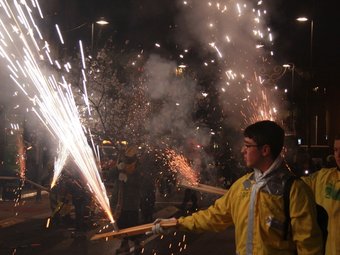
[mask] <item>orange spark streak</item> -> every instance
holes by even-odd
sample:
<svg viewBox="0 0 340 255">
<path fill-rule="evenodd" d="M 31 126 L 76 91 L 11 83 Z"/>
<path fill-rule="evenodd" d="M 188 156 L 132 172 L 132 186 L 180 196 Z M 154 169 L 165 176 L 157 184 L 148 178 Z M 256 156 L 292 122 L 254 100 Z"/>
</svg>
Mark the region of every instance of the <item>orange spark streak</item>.
<svg viewBox="0 0 340 255">
<path fill-rule="evenodd" d="M 188 182 L 192 185 L 197 185 L 198 183 L 198 174 L 195 170 L 191 168 L 187 159 L 182 155 L 177 154 L 174 150 L 172 150 L 168 149 L 167 151 L 166 149 L 166 157 L 167 157 L 170 168 L 173 172 L 178 173 Z"/>
</svg>

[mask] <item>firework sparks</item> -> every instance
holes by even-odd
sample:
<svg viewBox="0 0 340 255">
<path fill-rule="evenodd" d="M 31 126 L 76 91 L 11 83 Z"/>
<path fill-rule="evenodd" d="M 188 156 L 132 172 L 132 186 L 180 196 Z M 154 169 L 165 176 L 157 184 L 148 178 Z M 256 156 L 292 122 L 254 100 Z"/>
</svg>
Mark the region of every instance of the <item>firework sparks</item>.
<svg viewBox="0 0 340 255">
<path fill-rule="evenodd" d="M 33 102 L 34 106 L 33 110 L 54 135 L 70 153 L 99 204 L 112 222 L 114 221 L 111 213 L 108 199 L 105 187 L 100 178 L 97 164 L 93 153 L 88 143 L 82 126 L 80 122 L 78 113 L 70 86 L 63 78 L 61 82 L 52 74 L 45 76 L 41 69 L 41 60 L 44 59 L 42 52 L 45 54 L 50 64 L 54 66 L 54 62 L 48 48 L 33 18 L 33 10 L 39 11 L 41 17 L 43 17 L 37 1 L 32 1 L 30 6 L 26 1 L 14 2 L 12 7 L 7 1 L 0 0 L 0 55 L 5 61 L 10 72 L 9 76 L 14 82 L 29 98 Z M 85 70 L 85 63 L 83 60 L 83 67 Z M 41 49 L 39 45 L 44 45 Z"/>
<path fill-rule="evenodd" d="M 50 186 L 51 186 L 52 189 L 55 185 L 59 177 L 64 166 L 69 155 L 69 153 L 67 149 L 60 144 L 59 147 L 58 154 L 58 158 L 55 160 L 54 165 L 54 172 L 53 179 Z"/>
<path fill-rule="evenodd" d="M 178 154 L 173 150 L 168 149 L 165 153 L 171 170 L 176 173 L 179 173 L 189 184 L 193 185 L 197 185 L 198 183 L 198 178 L 199 178 L 198 174 L 195 170 L 191 168 L 187 159 L 182 155 Z"/>
<path fill-rule="evenodd" d="M 64 43 L 64 41 L 61 33 L 58 25 L 56 23 L 56 27 L 60 40 L 63 45 Z"/>
<path fill-rule="evenodd" d="M 26 153 L 24 145 L 23 137 L 22 133 L 17 133 L 17 143 L 18 153 L 17 158 L 18 156 L 18 162 L 20 170 L 19 175 L 20 178 L 23 179 L 25 178 L 26 166 Z"/>
<path fill-rule="evenodd" d="M 205 66 L 215 63 L 220 70 L 221 87 L 217 90 L 222 91 L 220 98 L 221 102 L 229 116 L 236 119 L 242 117 L 243 119 L 238 122 L 242 127 L 254 121 L 266 119 L 275 120 L 278 118 L 278 108 L 274 105 L 274 101 L 278 99 L 276 96 L 275 91 L 268 88 L 264 88 L 264 85 L 272 85 L 272 79 L 255 74 L 270 66 L 271 59 L 269 55 L 273 56 L 273 51 L 267 51 L 273 44 L 273 36 L 270 28 L 266 27 L 264 19 L 267 13 L 263 6 L 263 2 L 251 3 L 243 3 L 235 1 L 230 1 L 223 3 L 206 2 L 189 2 L 190 8 L 184 7 L 187 13 L 186 14 L 196 21 L 195 39 L 208 46 L 216 56 L 216 59 L 203 61 Z M 235 117 L 235 107 L 238 107 L 241 115 Z M 192 20 L 188 20 L 188 24 L 192 24 Z"/>
</svg>

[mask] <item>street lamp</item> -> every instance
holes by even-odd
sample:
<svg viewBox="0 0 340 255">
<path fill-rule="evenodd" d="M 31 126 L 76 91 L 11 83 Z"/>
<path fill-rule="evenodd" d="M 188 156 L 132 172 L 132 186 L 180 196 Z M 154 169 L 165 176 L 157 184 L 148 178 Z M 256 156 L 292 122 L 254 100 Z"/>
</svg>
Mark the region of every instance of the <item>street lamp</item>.
<svg viewBox="0 0 340 255">
<path fill-rule="evenodd" d="M 101 17 L 98 21 L 95 22 L 100 25 L 106 25 L 110 23 L 108 21 L 103 18 L 105 17 Z"/>
<path fill-rule="evenodd" d="M 295 67 L 294 63 L 289 63 L 281 65 L 288 70 L 290 70 L 292 75 L 291 78 L 291 92 L 294 93 L 294 79 L 295 71 Z"/>
<path fill-rule="evenodd" d="M 310 19 L 310 20 L 306 17 L 302 16 L 303 17 L 298 17 L 296 20 L 299 22 L 305 22 L 310 21 L 310 68 L 312 69 L 313 65 L 313 44 L 314 28 L 314 23 L 313 19 Z"/>
<path fill-rule="evenodd" d="M 94 35 L 95 23 L 101 26 L 104 26 L 109 24 L 109 22 L 102 17 L 100 19 L 94 22 L 92 22 L 91 27 L 91 49 L 93 53 L 94 45 Z"/>
<path fill-rule="evenodd" d="M 313 19 L 309 19 L 306 17 L 302 16 L 295 19 L 299 22 L 305 22 L 310 21 L 310 69 L 310 73 L 311 79 L 313 82 L 313 47 L 314 27 L 314 23 Z M 307 125 L 307 142 L 308 150 L 310 150 L 311 142 L 311 123 L 310 116 L 309 101 L 308 103 L 309 97 L 310 92 L 308 88 L 306 97 L 307 111 L 308 124 Z M 315 119 L 315 144 L 319 143 L 318 142 L 318 129 L 317 125 L 318 120 L 318 116 L 316 114 Z"/>
<path fill-rule="evenodd" d="M 294 106 L 294 89 L 295 71 L 295 67 L 294 63 L 289 63 L 281 65 L 286 69 L 291 71 L 291 88 L 292 102 Z M 292 130 L 294 134 L 296 133 L 294 115 L 294 107 L 292 107 L 291 114 L 291 118 L 292 122 L 291 124 Z"/>
<path fill-rule="evenodd" d="M 287 70 L 290 70 L 292 75 L 291 78 L 291 91 L 293 95 L 294 91 L 294 79 L 295 71 L 295 67 L 294 63 L 289 63 L 281 65 Z"/>
</svg>

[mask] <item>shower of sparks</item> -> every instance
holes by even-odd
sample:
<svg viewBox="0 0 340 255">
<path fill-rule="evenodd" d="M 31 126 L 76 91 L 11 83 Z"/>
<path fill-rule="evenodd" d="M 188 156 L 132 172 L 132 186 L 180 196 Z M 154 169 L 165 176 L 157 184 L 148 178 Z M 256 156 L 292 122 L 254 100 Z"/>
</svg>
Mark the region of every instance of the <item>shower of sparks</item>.
<svg viewBox="0 0 340 255">
<path fill-rule="evenodd" d="M 262 90 L 261 93 L 261 97 L 259 98 L 254 99 L 250 102 L 250 106 L 246 108 L 241 110 L 241 114 L 244 118 L 246 126 L 247 125 L 258 121 L 267 120 L 275 121 L 277 117 L 277 108 L 269 103 L 266 90 Z M 244 101 L 248 101 L 250 99 L 246 98 L 245 97 Z"/>
<path fill-rule="evenodd" d="M 54 164 L 54 172 L 52 181 L 50 186 L 51 186 L 52 189 L 55 185 L 59 177 L 64 166 L 69 155 L 69 152 L 66 147 L 65 147 L 60 144 L 59 143 L 58 155 L 57 153 L 58 157 L 55 161 Z"/>
<path fill-rule="evenodd" d="M 276 117 L 276 109 L 275 107 L 271 107 L 269 102 L 268 101 L 267 95 L 265 90 L 263 90 L 261 99 L 257 102 L 252 102 L 252 104 L 254 111 L 253 110 L 254 114 L 251 118 L 250 121 L 250 123 L 252 123 L 263 120 L 270 120 L 274 121 Z"/>
<path fill-rule="evenodd" d="M 183 155 L 178 154 L 173 150 L 169 149 L 165 151 L 165 155 L 167 158 L 170 168 L 173 172 L 178 173 L 190 184 L 193 185 L 197 185 L 198 183 L 198 178 L 199 178 L 198 174 L 195 170 L 191 168 L 188 161 Z"/>
<path fill-rule="evenodd" d="M 190 17 L 198 15 L 201 22 L 198 22 L 196 30 L 201 34 L 196 38 L 210 47 L 217 58 L 204 61 L 205 66 L 216 61 L 220 70 L 221 75 L 220 79 L 223 84 L 218 90 L 222 92 L 220 98 L 227 111 L 231 111 L 230 116 L 236 112 L 234 108 L 238 107 L 243 118 L 241 126 L 250 124 L 252 121 L 266 119 L 277 120 L 278 116 L 278 109 L 274 104 L 274 96 L 275 90 L 264 89 L 264 84 L 270 82 L 267 78 L 269 76 L 252 75 L 257 73 L 260 68 L 271 65 L 268 60 L 268 56 L 273 56 L 273 51 L 267 51 L 273 44 L 273 36 L 270 28 L 266 27 L 264 19 L 267 13 L 263 6 L 263 1 L 259 1 L 255 3 L 243 3 L 235 1 L 227 1 L 223 3 L 214 3 L 207 0 L 207 5 L 203 6 L 197 3 L 190 2 L 190 9 L 184 8 L 188 12 Z M 235 106 L 230 110 L 230 105 Z"/>
<path fill-rule="evenodd" d="M 16 195 L 14 199 L 15 204 L 14 207 L 18 207 L 20 205 L 19 200 L 20 200 L 21 190 L 22 190 L 25 183 L 26 173 L 26 151 L 25 149 L 22 131 L 18 126 L 19 126 L 17 123 L 16 128 L 16 143 L 18 151 L 17 156 L 17 163 L 19 167 L 19 173 L 20 183 L 18 187 L 14 189 L 14 194 Z M 18 214 L 18 212 L 15 213 Z"/>
<path fill-rule="evenodd" d="M 54 62 L 46 43 L 43 38 L 34 20 L 34 10 L 38 11 L 41 17 L 43 17 L 37 1 L 31 1 L 31 3 L 24 1 L 15 1 L 11 4 L 4 0 L 0 0 L 0 56 L 6 64 L 9 71 L 9 76 L 14 82 L 28 97 L 34 105 L 33 110 L 39 117 L 54 135 L 70 153 L 73 159 L 77 165 L 82 176 L 98 202 L 108 217 L 110 221 L 114 221 L 110 210 L 109 201 L 107 196 L 105 187 L 101 180 L 98 169 L 95 157 L 88 143 L 82 126 L 79 119 L 77 108 L 71 90 L 71 85 L 67 83 L 65 79 L 58 80 L 54 74 L 44 75 L 41 67 L 46 66 L 46 62 L 40 62 L 47 58 L 50 64 L 54 67 Z M 83 59 L 83 67 L 85 70 L 85 63 Z M 44 45 L 41 49 L 40 45 Z"/>
<path fill-rule="evenodd" d="M 19 167 L 20 168 L 19 175 L 20 179 L 24 179 L 25 178 L 26 168 L 26 153 L 24 145 L 23 137 L 22 133 L 17 133 L 17 141 L 18 155 L 17 155 Z"/>
</svg>

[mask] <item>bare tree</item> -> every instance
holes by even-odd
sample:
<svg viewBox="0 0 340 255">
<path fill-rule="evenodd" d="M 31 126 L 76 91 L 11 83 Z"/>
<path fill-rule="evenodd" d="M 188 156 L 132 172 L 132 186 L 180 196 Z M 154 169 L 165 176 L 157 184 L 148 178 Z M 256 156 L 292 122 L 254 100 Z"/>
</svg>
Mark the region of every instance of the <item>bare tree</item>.
<svg viewBox="0 0 340 255">
<path fill-rule="evenodd" d="M 91 112 L 90 114 L 84 98 L 85 92 L 85 88 L 83 85 L 83 78 L 80 65 L 76 74 L 71 77 L 73 87 L 73 91 L 81 119 L 85 127 L 90 129 L 95 138 L 99 140 L 106 138 L 111 139 L 115 141 L 124 140 L 134 143 L 140 142 L 144 134 L 144 123 L 148 110 L 148 104 L 145 95 L 142 74 L 142 60 L 138 62 L 142 57 L 142 54 L 135 52 L 128 52 L 116 49 L 110 39 L 104 48 L 99 50 L 94 57 L 86 56 L 86 92 Z M 79 56 L 73 62 L 79 62 Z"/>
</svg>

